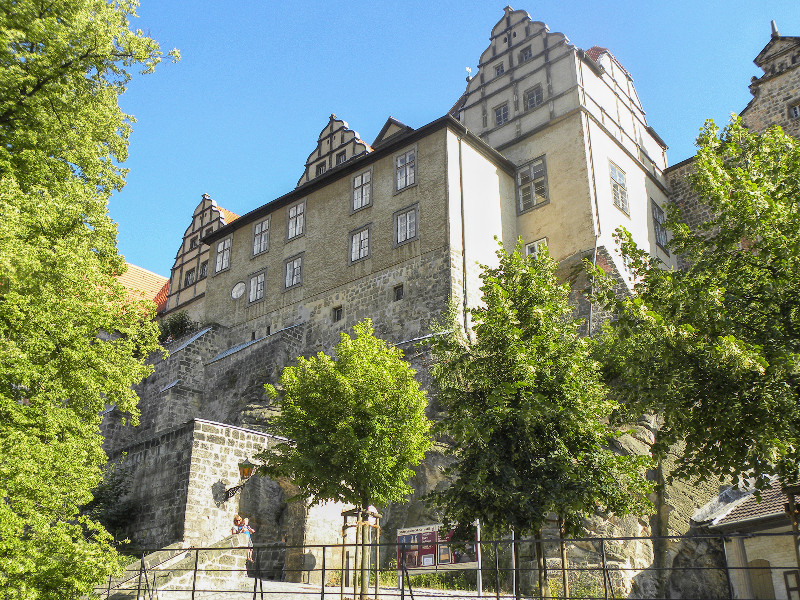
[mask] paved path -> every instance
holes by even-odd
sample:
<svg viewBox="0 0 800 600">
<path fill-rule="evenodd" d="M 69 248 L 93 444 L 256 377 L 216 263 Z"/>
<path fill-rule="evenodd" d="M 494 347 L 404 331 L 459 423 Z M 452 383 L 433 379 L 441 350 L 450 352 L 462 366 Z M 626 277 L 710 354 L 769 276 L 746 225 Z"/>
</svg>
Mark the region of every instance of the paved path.
<svg viewBox="0 0 800 600">
<path fill-rule="evenodd" d="M 312 585 L 283 582 L 263 581 L 263 589 L 259 589 L 255 595 L 255 600 L 322 600 L 321 588 Z M 451 600 L 457 600 L 463 598 L 473 598 L 477 596 L 476 592 L 465 591 L 425 590 L 420 589 L 412 591 L 414 600 L 440 600 L 444 598 Z M 252 589 L 245 591 L 196 591 L 194 600 L 253 600 L 254 596 Z M 398 588 L 380 588 L 379 593 L 379 600 L 399 600 L 401 596 Z M 340 600 L 340 587 L 326 587 L 324 600 Z M 178 592 L 172 593 L 162 589 L 159 593 L 159 600 L 170 600 L 179 596 L 183 599 L 186 592 Z M 353 595 L 352 588 L 345 590 L 345 599 L 352 599 Z M 406 600 L 412 600 L 407 589 L 404 596 Z M 373 600 L 374 595 L 370 594 L 367 600 Z"/>
</svg>

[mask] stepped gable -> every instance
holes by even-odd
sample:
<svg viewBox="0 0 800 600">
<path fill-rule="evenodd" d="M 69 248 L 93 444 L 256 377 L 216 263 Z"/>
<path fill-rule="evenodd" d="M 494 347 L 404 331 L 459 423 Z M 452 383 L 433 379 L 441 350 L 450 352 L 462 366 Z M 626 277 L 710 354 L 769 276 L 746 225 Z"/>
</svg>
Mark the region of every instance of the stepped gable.
<svg viewBox="0 0 800 600">
<path fill-rule="evenodd" d="M 353 158 L 373 151 L 372 147 L 362 140 L 357 132 L 350 129 L 346 122 L 338 118 L 335 114 L 331 114 L 328 122 L 319 134 L 316 148 L 308 155 L 303 174 L 298 181 L 297 187 L 302 185 Z"/>
<path fill-rule="evenodd" d="M 220 228 L 237 220 L 239 215 L 218 205 L 209 194 L 203 193 L 199 204 L 194 209 L 191 222 L 185 231 L 172 268 L 166 298 L 163 302 L 163 308 L 159 308 L 159 313 L 167 314 L 176 310 L 186 310 L 192 320 L 198 321 L 202 320 L 204 309 L 202 299 L 205 294 L 208 275 L 213 273 L 212 259 L 214 255 L 208 245 L 203 242 L 203 238 Z"/>
</svg>

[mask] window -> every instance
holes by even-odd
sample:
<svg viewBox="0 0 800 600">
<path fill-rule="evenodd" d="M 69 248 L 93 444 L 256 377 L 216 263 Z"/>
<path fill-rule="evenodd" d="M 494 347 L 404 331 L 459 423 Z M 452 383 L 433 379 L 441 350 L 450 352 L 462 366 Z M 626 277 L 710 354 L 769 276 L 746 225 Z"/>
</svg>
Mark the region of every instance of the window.
<svg viewBox="0 0 800 600">
<path fill-rule="evenodd" d="M 525 246 L 526 256 L 536 258 L 538 255 L 540 250 L 547 245 L 547 238 L 542 238 L 540 239 L 528 244 Z"/>
<path fill-rule="evenodd" d="M 416 180 L 415 175 L 415 150 L 410 150 L 396 157 L 396 186 L 397 191 L 401 190 L 414 184 Z"/>
<path fill-rule="evenodd" d="M 401 284 L 394 286 L 393 293 L 393 295 L 394 301 L 398 301 L 403 299 L 404 295 L 404 291 L 403 284 Z"/>
<path fill-rule="evenodd" d="M 285 289 L 300 285 L 302 282 L 302 256 L 297 256 L 287 260 L 285 264 Z"/>
<path fill-rule="evenodd" d="M 508 103 L 504 103 L 504 104 L 494 109 L 495 115 L 495 125 L 501 125 L 509 121 Z"/>
<path fill-rule="evenodd" d="M 610 167 L 611 185 L 614 205 L 627 214 L 629 214 L 629 208 L 627 194 L 625 174 L 621 169 L 612 162 L 609 162 Z"/>
<path fill-rule="evenodd" d="M 796 119 L 800 118 L 800 104 L 794 104 L 789 107 L 789 118 L 792 119 Z"/>
<path fill-rule="evenodd" d="M 207 228 L 205 232 L 205 236 L 206 236 L 210 235 L 213 231 L 213 226 L 208 228 Z"/>
<path fill-rule="evenodd" d="M 208 273 L 208 262 L 207 260 L 202 262 L 200 266 L 200 270 L 198 280 L 200 280 L 206 278 Z"/>
<path fill-rule="evenodd" d="M 342 305 L 337 307 L 332 308 L 332 321 L 335 322 L 341 321 L 343 317 L 343 309 Z"/>
<path fill-rule="evenodd" d="M 350 242 L 350 262 L 352 263 L 368 257 L 369 255 L 369 226 L 358 231 L 351 233 Z"/>
<path fill-rule="evenodd" d="M 190 243 L 190 250 L 198 247 L 198 236 L 195 236 L 191 238 Z"/>
<path fill-rule="evenodd" d="M 184 282 L 184 287 L 187 287 L 195 283 L 195 276 L 196 272 L 195 269 L 190 269 L 190 270 L 186 272 Z"/>
<path fill-rule="evenodd" d="M 255 256 L 268 250 L 269 240 L 269 232 L 270 220 L 266 219 L 255 224 L 253 230 L 254 234 L 253 249 L 253 255 Z"/>
<path fill-rule="evenodd" d="M 316 176 L 319 176 L 323 174 L 326 170 L 326 165 L 325 163 L 321 163 L 316 166 Z"/>
<path fill-rule="evenodd" d="M 519 199 L 519 211 L 524 212 L 547 202 L 548 201 L 546 176 L 546 166 L 544 157 L 540 157 L 522 168 L 518 173 Z"/>
<path fill-rule="evenodd" d="M 394 214 L 395 226 L 395 245 L 400 245 L 418 238 L 417 216 L 418 206 L 417 205 L 402 210 Z"/>
<path fill-rule="evenodd" d="M 665 218 L 665 214 L 662 208 L 651 198 L 651 206 L 656 244 L 663 250 L 668 253 L 666 249 L 667 243 L 667 231 L 664 225 Z"/>
<path fill-rule="evenodd" d="M 520 51 L 519 56 L 519 62 L 521 63 L 529 60 L 533 57 L 531 46 L 527 46 Z"/>
<path fill-rule="evenodd" d="M 525 91 L 523 95 L 523 103 L 525 111 L 535 108 L 543 103 L 543 97 L 542 86 L 539 84 L 530 89 Z"/>
<path fill-rule="evenodd" d="M 353 211 L 363 208 L 369 205 L 371 201 L 371 171 L 366 171 L 353 177 Z"/>
<path fill-rule="evenodd" d="M 495 77 L 502 75 L 504 72 L 504 63 L 501 62 L 500 64 L 495 66 Z"/>
<path fill-rule="evenodd" d="M 232 240 L 230 237 L 217 243 L 216 266 L 216 272 L 219 272 L 230 267 L 231 244 Z"/>
<path fill-rule="evenodd" d="M 346 161 L 346 151 L 341 151 L 343 152 L 339 152 L 336 156 L 336 165 L 340 165 Z"/>
<path fill-rule="evenodd" d="M 292 239 L 303 234 L 304 230 L 304 216 L 305 200 L 290 207 L 288 211 L 288 228 L 287 239 Z"/>
<path fill-rule="evenodd" d="M 263 271 L 250 277 L 249 292 L 249 302 L 252 303 L 264 298 L 265 284 L 265 279 L 266 271 Z"/>
</svg>

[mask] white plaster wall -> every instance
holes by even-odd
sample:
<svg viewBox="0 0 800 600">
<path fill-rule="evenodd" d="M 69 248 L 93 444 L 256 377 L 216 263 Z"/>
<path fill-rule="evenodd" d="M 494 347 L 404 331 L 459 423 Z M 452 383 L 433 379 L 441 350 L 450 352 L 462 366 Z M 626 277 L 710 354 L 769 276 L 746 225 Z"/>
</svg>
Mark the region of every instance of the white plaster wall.
<svg viewBox="0 0 800 600">
<path fill-rule="evenodd" d="M 797 561 L 792 544 L 792 536 L 755 536 L 744 540 L 747 562 L 759 559 L 766 559 L 770 564 L 773 584 L 776 600 L 788 600 L 785 582 L 783 574 L 785 570 L 797 570 Z M 769 533 L 784 532 L 788 531 L 788 527 L 767 530 Z"/>
<path fill-rule="evenodd" d="M 450 217 L 450 245 L 454 252 L 463 252 L 463 264 L 455 266 L 460 270 L 466 265 L 467 306 L 475 306 L 480 300 L 480 265 L 496 266 L 498 262 L 496 255 L 498 244 L 495 237 L 508 248 L 515 245 L 515 231 L 513 207 L 513 177 L 489 161 L 470 144 L 451 131 L 448 135 L 448 201 Z M 461 290 L 454 290 L 460 296 L 464 294 Z"/>
<path fill-rule="evenodd" d="M 613 236 L 614 232 L 620 227 L 627 228 L 637 245 L 656 255 L 669 266 L 675 265 L 674 257 L 668 256 L 656 247 L 651 215 L 650 200 L 651 196 L 662 208 L 666 205 L 667 199 L 661 188 L 651 179 L 638 161 L 630 156 L 616 139 L 610 136 L 600 126 L 584 116 L 591 142 L 590 153 L 590 162 L 593 166 L 596 197 L 596 207 L 600 228 L 598 245 L 606 247 L 610 250 L 616 266 L 623 274 L 627 272 L 619 254 Z M 625 172 L 629 214 L 625 213 L 614 205 L 611 181 L 610 162 L 614 163 Z"/>
</svg>

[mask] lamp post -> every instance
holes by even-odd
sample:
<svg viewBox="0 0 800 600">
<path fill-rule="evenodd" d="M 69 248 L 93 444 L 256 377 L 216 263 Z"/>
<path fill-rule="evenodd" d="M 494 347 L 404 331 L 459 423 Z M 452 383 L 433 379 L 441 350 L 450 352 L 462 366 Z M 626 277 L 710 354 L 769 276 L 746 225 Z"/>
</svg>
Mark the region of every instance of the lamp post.
<svg viewBox="0 0 800 600">
<path fill-rule="evenodd" d="M 233 487 L 226 490 L 226 499 L 232 498 L 236 493 L 240 491 L 252 475 L 256 465 L 254 465 L 248 458 L 244 461 L 238 463 L 238 467 L 240 478 L 240 483 Z"/>
</svg>

